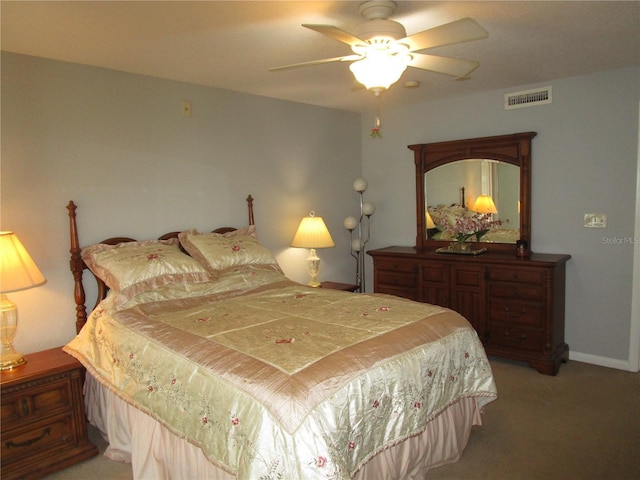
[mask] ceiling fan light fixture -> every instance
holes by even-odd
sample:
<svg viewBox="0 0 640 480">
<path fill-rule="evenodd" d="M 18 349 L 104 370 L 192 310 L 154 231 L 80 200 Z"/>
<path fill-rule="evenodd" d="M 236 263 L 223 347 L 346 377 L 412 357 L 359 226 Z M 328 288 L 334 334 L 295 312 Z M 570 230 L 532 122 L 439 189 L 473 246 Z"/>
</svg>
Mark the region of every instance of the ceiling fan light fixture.
<svg viewBox="0 0 640 480">
<path fill-rule="evenodd" d="M 382 91 L 386 90 L 393 84 L 398 81 L 406 69 L 412 57 L 405 51 L 399 51 L 393 52 L 386 48 L 381 49 L 377 48 L 369 48 L 366 53 L 364 58 L 355 62 L 350 65 L 350 69 L 358 82 L 362 84 L 369 90 L 371 90 L 378 94 Z"/>
</svg>

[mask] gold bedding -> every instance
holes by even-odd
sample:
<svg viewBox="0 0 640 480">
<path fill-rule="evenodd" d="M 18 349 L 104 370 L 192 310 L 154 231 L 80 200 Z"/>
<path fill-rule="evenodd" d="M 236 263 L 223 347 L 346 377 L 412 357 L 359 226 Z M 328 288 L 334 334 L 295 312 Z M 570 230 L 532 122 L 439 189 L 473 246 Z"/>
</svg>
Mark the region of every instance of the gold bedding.
<svg viewBox="0 0 640 480">
<path fill-rule="evenodd" d="M 475 397 L 481 406 L 495 399 L 496 389 L 486 356 L 474 330 L 461 316 L 449 310 L 385 295 L 356 294 L 324 289 L 314 289 L 288 281 L 276 268 L 232 268 L 214 282 L 195 286 L 175 285 L 141 295 L 117 308 L 109 297 L 90 316 L 82 332 L 65 349 L 83 362 L 94 377 L 128 403 L 152 416 L 178 435 L 200 447 L 210 461 L 241 479 L 298 478 L 350 478 L 376 453 L 424 431 L 428 421 L 461 397 Z"/>
</svg>

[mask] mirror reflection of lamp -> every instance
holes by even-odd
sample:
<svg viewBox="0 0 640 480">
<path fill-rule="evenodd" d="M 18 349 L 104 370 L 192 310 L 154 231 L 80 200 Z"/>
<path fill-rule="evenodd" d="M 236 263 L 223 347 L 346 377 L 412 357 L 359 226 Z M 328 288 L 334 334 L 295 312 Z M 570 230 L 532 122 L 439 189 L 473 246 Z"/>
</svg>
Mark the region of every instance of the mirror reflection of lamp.
<svg viewBox="0 0 640 480">
<path fill-rule="evenodd" d="M 435 232 L 433 231 L 438 229 L 430 214 L 427 210 L 426 213 L 426 225 L 427 233 L 428 237 L 431 237 Z"/>
<path fill-rule="evenodd" d="M 436 228 L 436 226 L 433 220 L 428 211 L 427 210 L 426 215 L 427 229 L 431 229 Z"/>
<path fill-rule="evenodd" d="M 301 222 L 291 243 L 292 247 L 306 248 L 310 249 L 309 257 L 307 258 L 308 272 L 311 278 L 308 285 L 314 287 L 320 287 L 321 283 L 317 279 L 321 259 L 317 256 L 316 249 L 334 247 L 335 244 L 325 223 L 322 217 L 316 217 L 313 210 L 308 217 L 304 217 Z"/>
<path fill-rule="evenodd" d="M 494 201 L 490 195 L 483 194 L 483 195 L 478 196 L 471 210 L 479 213 L 486 214 L 494 214 L 498 213 Z"/>
<path fill-rule="evenodd" d="M 26 363 L 24 356 L 15 350 L 13 344 L 17 331 L 18 321 L 17 306 L 7 298 L 6 293 L 19 291 L 42 285 L 46 280 L 16 235 L 9 231 L 0 232 L 0 327 L 1 339 L 0 370 L 9 370 Z"/>
</svg>

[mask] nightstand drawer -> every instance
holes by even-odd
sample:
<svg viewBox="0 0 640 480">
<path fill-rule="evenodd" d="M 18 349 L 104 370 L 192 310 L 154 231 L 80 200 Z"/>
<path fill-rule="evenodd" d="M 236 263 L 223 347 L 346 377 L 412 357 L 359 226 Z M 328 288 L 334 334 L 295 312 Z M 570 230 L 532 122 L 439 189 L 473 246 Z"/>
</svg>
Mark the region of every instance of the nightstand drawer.
<svg viewBox="0 0 640 480">
<path fill-rule="evenodd" d="M 68 412 L 30 424 L 23 428 L 17 428 L 3 433 L 1 450 L 2 464 L 3 470 L 9 468 L 13 460 L 24 462 L 28 457 L 28 462 L 36 462 L 39 453 L 50 456 L 54 450 L 72 447 L 77 443 L 77 435 L 72 412 Z"/>
<path fill-rule="evenodd" d="M 72 395 L 70 377 L 49 381 L 44 381 L 38 385 L 23 389 L 15 389 L 12 393 L 4 394 L 2 399 L 1 416 L 1 420 L 4 428 L 10 428 L 14 422 L 18 422 L 25 417 L 36 419 L 43 416 L 50 416 L 62 410 L 68 409 L 71 402 Z"/>
</svg>

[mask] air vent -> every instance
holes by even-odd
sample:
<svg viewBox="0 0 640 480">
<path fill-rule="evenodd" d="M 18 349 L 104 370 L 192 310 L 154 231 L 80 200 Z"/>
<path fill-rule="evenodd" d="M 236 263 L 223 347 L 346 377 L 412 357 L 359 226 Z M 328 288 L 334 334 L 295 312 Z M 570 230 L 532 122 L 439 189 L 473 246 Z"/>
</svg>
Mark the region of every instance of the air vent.
<svg viewBox="0 0 640 480">
<path fill-rule="evenodd" d="M 505 110 L 513 109 L 532 106 L 552 103 L 552 86 L 548 86 L 542 88 L 517 92 L 505 94 L 504 99 L 504 106 Z"/>
</svg>

